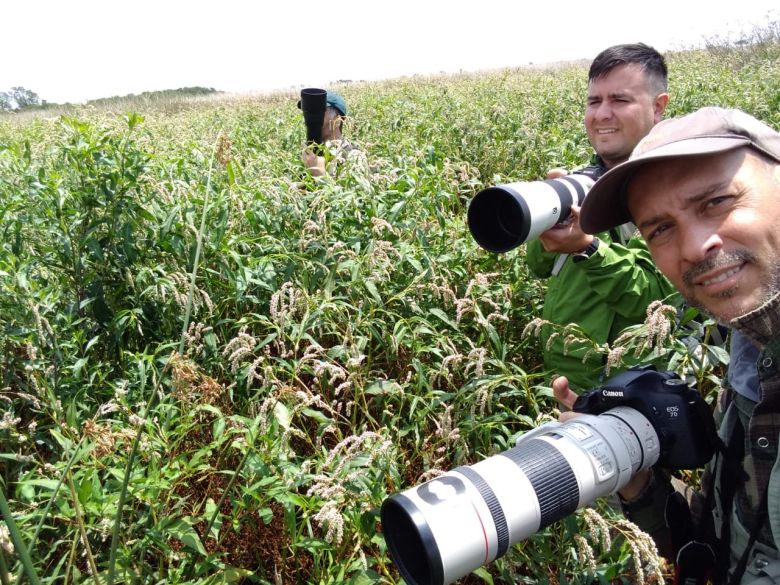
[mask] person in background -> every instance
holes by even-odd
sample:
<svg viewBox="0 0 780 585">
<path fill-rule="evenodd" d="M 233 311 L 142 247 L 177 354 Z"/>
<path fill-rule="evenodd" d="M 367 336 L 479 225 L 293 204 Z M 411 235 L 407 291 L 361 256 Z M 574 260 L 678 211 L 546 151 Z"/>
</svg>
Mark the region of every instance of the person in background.
<svg viewBox="0 0 780 585">
<path fill-rule="evenodd" d="M 621 226 L 595 235 L 586 234 L 579 226 L 579 207 L 572 207 L 572 221 L 556 225 L 528 244 L 526 250 L 527 265 L 534 276 L 548 279 L 541 319 L 547 322 L 540 331 L 545 369 L 566 375 L 571 385 L 581 390 L 596 386 L 603 380 L 605 357 L 589 351 L 590 345 L 573 343 L 559 332 L 572 322 L 597 344 L 611 343 L 626 327 L 644 322 L 648 305 L 655 300 L 664 300 L 673 295 L 673 287 L 655 268 L 645 245 L 632 225 Z M 663 56 L 651 47 L 641 43 L 617 45 L 602 51 L 591 63 L 584 121 L 588 138 L 596 153 L 595 162 L 597 174 L 602 174 L 627 159 L 635 146 L 662 117 L 669 99 L 667 91 L 667 69 Z M 553 170 L 548 179 L 566 172 Z"/>
<path fill-rule="evenodd" d="M 676 561 L 677 583 L 703 583 L 712 576 L 713 583 L 780 584 L 780 330 L 780 133 L 739 110 L 710 107 L 657 125 L 636 148 L 628 161 L 607 172 L 593 187 L 581 209 L 580 224 L 587 233 L 595 233 L 633 220 L 646 240 L 654 262 L 692 306 L 696 306 L 739 333 L 732 351 L 744 357 L 745 349 L 735 345 L 745 343 L 755 348 L 759 358 L 751 370 L 757 377 L 758 391 L 753 394 L 724 385 L 718 396 L 716 416 L 721 444 L 701 479 L 701 491 L 682 496 L 665 470 L 657 468 L 638 472 L 619 494 L 625 515 L 653 537 L 663 555 Z M 555 396 L 563 406 L 572 406 L 577 397 L 563 376 L 552 382 Z"/>
<path fill-rule="evenodd" d="M 324 116 L 322 130 L 322 140 L 330 155 L 332 164 L 326 165 L 326 158 L 309 146 L 303 150 L 302 159 L 309 173 L 314 177 L 322 177 L 329 174 L 335 175 L 338 162 L 349 157 L 352 152 L 357 150 L 342 134 L 344 122 L 347 117 L 348 111 L 346 102 L 342 96 L 334 92 L 328 91 L 326 98 L 327 105 Z"/>
</svg>

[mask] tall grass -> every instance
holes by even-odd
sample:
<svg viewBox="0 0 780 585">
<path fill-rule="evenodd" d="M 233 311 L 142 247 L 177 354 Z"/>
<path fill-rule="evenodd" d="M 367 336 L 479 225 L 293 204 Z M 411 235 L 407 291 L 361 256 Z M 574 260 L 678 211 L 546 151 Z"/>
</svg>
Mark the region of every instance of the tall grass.
<svg viewBox="0 0 780 585">
<path fill-rule="evenodd" d="M 529 278 L 521 250 L 495 257 L 476 247 L 464 223 L 466 205 L 479 188 L 499 181 L 538 178 L 551 166 L 583 166 L 591 154 L 581 123 L 586 67 L 574 64 L 553 70 L 521 70 L 343 86 L 354 117 L 346 131 L 367 156 L 345 162 L 335 179 L 317 182 L 306 175 L 299 157 L 304 131 L 293 96 L 201 100 L 186 107 L 150 107 L 136 113 L 84 108 L 56 117 L 0 118 L 0 438 L 0 483 L 9 508 L 0 527 L 0 575 L 10 584 L 21 571 L 43 583 L 394 583 L 400 580 L 385 547 L 377 512 L 384 497 L 448 469 L 506 450 L 516 435 L 556 416 L 536 339 L 522 333 L 540 312 L 545 283 Z M 602 505 L 570 517 L 513 548 L 508 556 L 467 579 L 474 582 L 633 582 L 661 578 L 647 541 Z M 780 127 L 777 36 L 757 42 L 669 54 L 672 115 L 710 104 L 740 107 Z M 658 348 L 674 367 L 712 388 L 726 359 L 720 348 L 682 343 L 686 325 L 667 321 Z M 650 333 L 641 326 L 626 337 L 639 347 Z"/>
</svg>

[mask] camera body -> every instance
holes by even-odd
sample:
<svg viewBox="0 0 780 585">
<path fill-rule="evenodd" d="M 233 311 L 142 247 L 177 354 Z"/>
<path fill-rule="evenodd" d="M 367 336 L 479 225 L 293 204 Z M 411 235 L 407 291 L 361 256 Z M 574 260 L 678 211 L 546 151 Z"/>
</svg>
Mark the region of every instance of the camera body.
<svg viewBox="0 0 780 585">
<path fill-rule="evenodd" d="M 630 369 L 578 398 L 574 409 L 582 414 L 564 422 L 550 422 L 520 436 L 514 447 L 469 466 L 460 466 L 436 478 L 385 499 L 381 508 L 382 527 L 391 555 L 405 581 L 411 585 L 442 585 L 452 582 L 479 567 L 504 555 L 510 546 L 597 499 L 622 489 L 636 472 L 659 463 L 678 470 L 703 466 L 713 455 L 716 435 L 712 414 L 701 396 L 672 372 L 658 372 L 652 364 Z"/>
<path fill-rule="evenodd" d="M 590 188 L 605 171 L 602 167 L 589 166 L 562 177 L 540 181 L 510 183 L 486 188 L 479 192 L 472 201 L 467 212 L 467 222 L 473 237 L 479 245 L 489 251 L 500 253 L 508 251 L 538 236 L 558 223 L 568 221 L 572 205 L 581 206 Z"/>
<path fill-rule="evenodd" d="M 573 408 L 576 412 L 599 415 L 619 406 L 626 406 L 636 410 L 651 422 L 660 442 L 659 465 L 673 470 L 698 468 L 704 466 L 714 454 L 716 431 L 710 409 L 698 392 L 672 372 L 658 372 L 653 365 L 636 366 L 615 376 L 604 384 L 578 397 Z"/>
</svg>

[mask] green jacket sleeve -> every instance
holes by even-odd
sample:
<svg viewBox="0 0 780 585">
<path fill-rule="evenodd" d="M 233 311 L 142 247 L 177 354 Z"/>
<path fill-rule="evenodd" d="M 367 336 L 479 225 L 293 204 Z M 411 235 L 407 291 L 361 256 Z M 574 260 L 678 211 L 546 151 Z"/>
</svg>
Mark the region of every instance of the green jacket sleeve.
<svg viewBox="0 0 780 585">
<path fill-rule="evenodd" d="M 639 322 L 643 321 L 648 304 L 659 299 L 679 305 L 679 296 L 670 283 L 657 269 L 643 240 L 638 237 L 631 238 L 626 245 L 611 242 L 606 234 L 599 234 L 600 245 L 594 254 L 586 260 L 575 265 L 583 271 L 591 291 L 604 301 L 618 314 L 625 318 Z"/>
<path fill-rule="evenodd" d="M 547 278 L 551 276 L 555 261 L 558 255 L 557 253 L 549 252 L 545 251 L 542 245 L 538 239 L 534 239 L 526 244 L 525 255 L 527 265 L 532 275 L 538 278 Z"/>
</svg>

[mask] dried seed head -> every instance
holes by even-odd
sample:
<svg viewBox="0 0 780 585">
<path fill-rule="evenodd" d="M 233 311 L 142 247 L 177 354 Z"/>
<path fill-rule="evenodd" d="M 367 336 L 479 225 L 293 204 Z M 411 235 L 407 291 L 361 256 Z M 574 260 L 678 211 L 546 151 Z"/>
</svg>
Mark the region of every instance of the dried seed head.
<svg viewBox="0 0 780 585">
<path fill-rule="evenodd" d="M 217 149 L 216 153 L 219 161 L 225 167 L 232 159 L 232 143 L 225 133 L 220 133 L 217 142 Z"/>
</svg>

